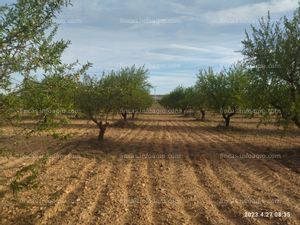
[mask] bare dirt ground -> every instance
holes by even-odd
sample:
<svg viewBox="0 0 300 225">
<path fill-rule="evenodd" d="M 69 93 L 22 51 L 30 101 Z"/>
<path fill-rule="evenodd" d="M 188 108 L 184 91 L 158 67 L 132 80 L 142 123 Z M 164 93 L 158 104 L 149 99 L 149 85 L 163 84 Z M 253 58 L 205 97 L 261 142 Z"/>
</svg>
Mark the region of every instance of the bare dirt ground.
<svg viewBox="0 0 300 225">
<path fill-rule="evenodd" d="M 216 128 L 219 119 L 203 122 L 195 121 L 191 118 L 180 117 L 173 115 L 144 115 L 134 122 L 139 126 L 128 128 L 108 128 L 104 143 L 100 144 L 97 140 L 97 131 L 93 125 L 78 119 L 61 131 L 73 134 L 67 138 L 54 138 L 50 136 L 40 135 L 27 138 L 23 137 L 10 137 L 13 129 L 7 128 L 0 142 L 1 153 L 0 162 L 0 224 L 24 225 L 33 224 L 67 224 L 71 225 L 78 224 L 137 224 L 192 224 L 240 224 L 244 225 L 261 224 L 300 224 L 300 132 L 296 130 L 284 131 L 270 125 L 256 128 L 256 121 L 238 118 L 232 121 L 233 129 L 225 130 Z M 14 194 L 10 186 L 22 168 L 35 168 L 37 172 L 34 177 L 34 185 L 26 185 Z M 25 173 L 18 177 L 18 181 L 27 179 L 34 172 L 25 170 Z"/>
</svg>

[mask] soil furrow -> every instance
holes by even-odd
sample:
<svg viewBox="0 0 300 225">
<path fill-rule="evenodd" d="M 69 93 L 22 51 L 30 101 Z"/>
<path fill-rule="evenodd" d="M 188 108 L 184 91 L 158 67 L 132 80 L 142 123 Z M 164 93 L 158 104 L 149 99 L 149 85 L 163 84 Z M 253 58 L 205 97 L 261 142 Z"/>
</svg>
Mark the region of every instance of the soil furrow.
<svg viewBox="0 0 300 225">
<path fill-rule="evenodd" d="M 155 159 L 150 161 L 149 177 L 151 177 L 153 188 L 153 194 L 155 198 L 155 205 L 154 218 L 156 219 L 155 224 L 190 224 L 191 220 L 190 216 L 185 212 L 184 205 L 180 201 L 178 194 L 172 183 L 172 172 L 170 167 L 166 161 L 164 153 L 164 149 L 161 145 L 161 141 L 164 135 L 162 130 L 158 130 L 160 131 L 155 132 L 154 139 L 155 140 L 152 154 L 155 155 Z M 157 126 L 161 125 L 158 122 Z"/>
<path fill-rule="evenodd" d="M 246 210 L 243 205 L 236 205 L 232 204 L 228 201 L 226 201 L 228 196 L 233 195 L 230 191 L 222 182 L 212 169 L 216 159 L 209 160 L 206 155 L 210 153 L 200 154 L 194 150 L 190 149 L 189 154 L 192 161 L 195 172 L 198 176 L 199 180 L 208 191 L 208 193 L 211 197 L 212 200 L 217 207 L 221 211 L 233 222 L 238 224 L 242 222 L 244 224 L 261 224 L 256 219 L 248 218 L 244 218 L 244 212 L 248 210 Z M 185 143 L 191 143 L 195 142 L 190 135 L 186 135 L 186 131 L 182 136 Z M 203 138 L 200 138 L 200 140 L 196 142 L 198 146 L 204 148 L 208 150 L 203 142 Z"/>
<path fill-rule="evenodd" d="M 251 187 L 256 188 L 256 190 L 257 191 L 262 191 L 262 187 L 267 196 L 266 197 L 267 199 L 274 198 L 278 198 L 282 199 L 281 206 L 285 207 L 280 209 L 282 212 L 284 209 L 289 210 L 294 209 L 292 210 L 298 212 L 298 207 L 296 210 L 297 204 L 290 204 L 290 202 L 294 200 L 290 198 L 288 198 L 275 190 L 274 189 L 274 185 L 269 184 L 268 186 L 264 185 L 265 181 L 265 179 L 259 179 L 261 178 L 253 175 L 256 175 L 249 171 L 245 165 L 241 162 L 241 164 L 239 167 L 239 171 L 244 171 L 239 173 L 243 175 L 243 179 L 248 178 L 246 181 L 248 184 L 250 180 Z M 227 143 L 220 142 L 222 143 L 219 142 L 219 146 L 224 146 L 221 148 L 225 149 L 229 149 L 228 152 L 232 152 L 232 148 L 231 148 L 225 144 Z M 199 138 L 202 140 L 206 140 L 204 141 L 207 142 L 212 141 L 206 137 L 208 136 L 211 137 L 211 135 L 209 134 L 204 136 L 207 136 Z M 266 211 L 270 208 L 264 206 L 263 210 Z M 240 160 L 234 159 L 230 161 L 232 163 Z M 211 162 L 218 159 L 215 156 L 215 160 L 213 157 L 210 161 Z M 237 166 L 233 167 L 236 171 L 237 167 Z M 218 177 L 222 178 L 221 173 Z M 215 140 L 216 139 L 220 140 L 216 136 Z M 270 190 L 272 190 L 272 194 L 271 195 Z M 224 168 L 222 168 L 222 171 L 224 171 Z M 259 187 L 261 189 L 257 189 Z M 267 168 L 264 169 L 267 170 Z"/>
<path fill-rule="evenodd" d="M 278 166 L 276 170 L 270 168 L 266 165 L 272 163 L 267 163 L 266 160 L 260 159 L 241 159 L 245 164 L 245 165 L 251 172 L 256 174 L 256 176 L 262 178 L 265 182 L 269 182 L 272 187 L 277 189 L 284 195 L 287 193 L 294 193 L 295 197 L 299 196 L 299 184 L 293 185 L 290 183 L 294 180 L 297 183 L 299 183 L 299 176 L 293 177 L 288 178 L 290 179 L 284 179 L 287 175 L 286 173 L 281 176 L 280 175 L 285 168 L 279 168 Z M 207 133 L 205 137 L 193 132 L 192 131 L 191 135 L 197 135 L 198 138 L 206 140 L 206 142 L 214 142 L 213 148 L 219 151 L 216 155 L 219 159 L 221 157 L 221 153 L 225 153 L 240 155 L 238 154 L 254 153 L 249 150 L 249 146 L 244 145 L 236 142 L 232 139 L 227 140 L 217 135 L 211 133 Z M 289 174 L 293 174 L 290 170 Z M 276 161 L 271 159 L 270 159 L 272 161 Z M 271 165 L 274 166 L 274 164 Z"/>
<path fill-rule="evenodd" d="M 95 207 L 95 198 L 101 191 L 107 181 L 108 176 L 109 177 L 111 169 L 111 165 L 107 162 L 96 161 L 96 165 L 93 169 L 89 171 L 87 177 L 83 180 L 82 180 L 80 185 L 68 196 L 66 203 L 64 207 L 64 211 L 55 216 L 52 224 L 71 224 L 69 225 L 78 224 L 89 224 L 89 219 Z"/>
<path fill-rule="evenodd" d="M 207 225 L 214 224 L 234 224 L 224 216 L 213 203 L 214 202 L 210 199 L 206 190 L 198 181 L 198 179 L 192 166 L 192 163 L 189 157 L 189 150 L 186 144 L 182 143 L 182 137 L 180 132 L 176 131 L 177 132 L 173 132 L 172 136 L 174 139 L 172 148 L 173 152 L 179 151 L 181 155 L 180 160 L 177 161 L 177 170 L 176 172 L 179 179 L 177 179 L 177 188 L 180 195 L 184 200 L 186 210 L 191 214 L 194 219 L 194 224 L 203 224 Z M 178 149 L 178 146 L 182 146 L 182 148 Z"/>
<path fill-rule="evenodd" d="M 113 168 L 107 183 L 102 190 L 102 191 L 97 200 L 96 206 L 93 212 L 93 216 L 91 220 L 91 224 L 123 224 L 123 221 L 128 213 L 128 183 L 130 178 L 131 168 L 131 160 L 126 158 L 132 149 L 130 145 L 125 145 L 135 138 L 136 135 L 140 133 L 141 128 L 139 127 L 136 129 L 130 129 L 127 139 L 123 143 L 123 148 L 114 156 L 113 161 Z M 113 147 L 117 148 L 121 148 L 117 144 Z"/>
<path fill-rule="evenodd" d="M 143 141 L 147 143 L 151 141 L 152 137 L 151 132 L 143 130 L 137 138 L 137 145 L 133 147 L 135 149 L 132 154 L 132 161 L 131 175 L 128 187 L 128 206 L 129 208 L 127 217 L 124 224 L 153 224 L 152 211 L 153 206 L 151 196 L 149 189 L 150 182 L 147 174 L 148 166 L 147 161 L 150 160 L 146 157 L 149 153 L 148 149 L 148 145 L 143 144 Z"/>
<path fill-rule="evenodd" d="M 52 218 L 58 216 L 56 215 L 63 211 L 66 204 L 70 203 L 72 193 L 81 183 L 88 175 L 91 168 L 95 167 L 96 162 L 95 161 L 91 161 L 85 165 L 83 169 L 79 172 L 78 177 L 78 178 L 71 181 L 64 190 L 63 194 L 62 194 L 56 202 L 53 207 L 49 208 L 48 207 L 44 213 L 43 212 L 43 217 L 35 224 L 54 224 L 50 222 L 55 222 L 56 221 L 51 221 Z"/>
</svg>

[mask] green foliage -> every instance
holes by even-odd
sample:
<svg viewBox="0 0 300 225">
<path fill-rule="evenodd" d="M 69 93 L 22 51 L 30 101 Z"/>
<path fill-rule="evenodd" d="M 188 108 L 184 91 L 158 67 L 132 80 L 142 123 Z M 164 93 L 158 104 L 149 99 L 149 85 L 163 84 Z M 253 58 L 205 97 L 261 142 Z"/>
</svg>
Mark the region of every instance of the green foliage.
<svg viewBox="0 0 300 225">
<path fill-rule="evenodd" d="M 188 95 L 190 94 L 190 89 L 188 89 L 184 88 L 180 86 L 176 88 L 171 92 L 167 95 L 166 95 L 161 99 L 159 103 L 166 108 L 176 110 L 181 110 L 182 114 L 183 113 L 189 108 L 190 104 Z"/>
<path fill-rule="evenodd" d="M 198 110 L 204 110 L 206 107 L 206 99 L 204 94 L 200 91 L 196 85 L 195 86 L 187 88 L 186 91 L 186 98 L 188 102 L 189 100 L 189 107 L 195 111 Z"/>
<path fill-rule="evenodd" d="M 94 78 L 96 77 L 85 76 L 82 82 L 80 82 L 76 95 L 75 102 L 76 107 L 98 126 L 101 132 L 105 132 L 106 127 L 109 114 L 124 113 L 141 110 L 149 107 L 152 103 L 152 99 L 149 93 L 150 85 L 147 81 L 147 71 L 143 67 L 137 68 L 135 66 L 123 68 L 118 72 L 112 71 L 108 73 L 103 73 L 103 75 L 100 79 Z M 101 137 L 99 132 L 99 138 L 101 139 L 105 133 L 101 133 Z"/>
<path fill-rule="evenodd" d="M 143 67 L 137 68 L 134 66 L 123 68 L 118 72 L 112 71 L 108 73 L 103 73 L 102 78 L 98 80 L 95 77 L 85 76 L 84 80 L 80 83 L 76 98 L 77 107 L 84 113 L 91 118 L 97 116 L 104 115 L 105 117 L 109 113 L 119 113 L 125 111 L 129 112 L 129 111 L 146 109 L 148 107 L 152 104 L 152 99 L 149 93 L 151 87 L 147 80 L 147 71 Z"/>
<path fill-rule="evenodd" d="M 75 93 L 77 89 L 77 81 L 71 76 L 51 75 L 53 76 L 47 76 L 41 81 L 31 78 L 24 79 L 20 92 L 20 97 L 22 101 L 22 108 L 30 113 L 36 114 L 41 116 L 45 121 L 49 118 L 52 118 L 56 115 L 61 114 L 65 112 L 71 112 L 74 108 L 74 103 Z"/>
<path fill-rule="evenodd" d="M 260 109 L 268 111 L 271 108 L 279 110 L 282 118 L 287 123 L 292 121 L 300 128 L 300 69 L 299 64 L 300 56 L 299 52 L 300 46 L 299 37 L 300 39 L 300 6 L 295 12 L 291 19 L 284 17 L 275 22 L 271 22 L 270 13 L 266 19 L 261 19 L 258 27 L 251 26 L 251 36 L 246 31 L 246 37 L 243 42 L 244 48 L 242 52 L 245 57 L 245 61 L 250 68 L 251 75 L 250 79 L 249 98 L 249 106 L 254 109 Z"/>
<path fill-rule="evenodd" d="M 61 56 L 63 52 L 68 46 L 70 42 L 62 40 L 54 41 L 54 37 L 57 30 L 57 26 L 55 22 L 55 15 L 60 12 L 62 6 L 69 4 L 69 1 L 61 0 L 51 0 L 47 1 L 31 0 L 20 0 L 13 4 L 1 6 L 0 11 L 0 89 L 8 88 L 10 81 L 10 77 L 13 73 L 28 74 L 32 71 L 39 69 L 47 70 L 53 66 L 61 63 Z"/>
<path fill-rule="evenodd" d="M 150 90 L 151 86 L 149 82 L 147 81 L 148 77 L 148 70 L 143 67 L 137 67 L 133 66 L 131 67 L 126 67 L 115 73 L 115 77 L 116 79 L 114 84 L 117 89 L 118 94 L 119 98 L 116 102 L 116 107 L 119 112 L 124 116 L 124 119 L 126 119 L 126 114 L 130 112 L 134 112 L 141 111 L 146 109 L 152 105 L 152 98 L 150 95 Z"/>
<path fill-rule="evenodd" d="M 194 115 L 196 119 L 199 119 L 199 111 L 200 111 L 202 115 L 201 120 L 204 120 L 205 116 L 205 99 L 202 93 L 202 91 L 201 93 L 195 85 L 194 87 L 190 87 L 186 88 L 180 87 L 175 88 L 172 92 L 167 95 L 164 96 L 159 102 L 163 107 L 174 110 L 181 110 L 181 113 L 184 114 L 186 110 L 191 109 L 194 111 Z"/>
<path fill-rule="evenodd" d="M 99 81 L 96 77 L 85 76 L 82 82 L 80 82 L 79 86 L 76 93 L 75 102 L 76 107 L 83 113 L 88 116 L 88 118 L 93 120 L 97 120 L 97 117 L 100 117 L 102 121 L 104 115 L 107 119 L 108 114 L 117 109 L 114 103 L 118 97 L 115 92 L 117 91 L 113 85 L 115 78 L 112 74 L 107 76 L 103 76 Z"/>
<path fill-rule="evenodd" d="M 0 93 L 0 125 L 6 123 L 11 122 L 14 120 L 18 120 L 21 112 L 21 101 L 19 97 L 14 94 L 8 94 Z"/>
<path fill-rule="evenodd" d="M 219 111 L 222 115 L 225 121 L 225 125 L 229 126 L 230 117 L 236 114 L 238 109 L 244 106 L 244 101 L 246 93 L 248 82 L 248 78 L 243 65 L 239 63 L 234 65 L 227 70 L 225 69 L 219 73 L 215 73 L 210 67 L 208 70 L 202 70 L 199 72 L 198 79 L 196 86 L 197 90 L 202 93 L 202 95 L 206 96 L 206 103 L 209 108 L 215 111 Z"/>
<path fill-rule="evenodd" d="M 41 80 L 31 77 L 26 77 L 23 81 L 18 91 L 18 98 L 21 103 L 20 109 L 27 115 L 39 116 L 39 120 L 32 132 L 37 131 L 49 131 L 67 123 L 68 122 L 65 118 L 57 119 L 57 115 L 75 114 L 75 98 L 78 87 L 78 82 L 80 75 L 86 71 L 89 68 L 90 64 L 86 64 L 80 70 L 74 70 L 71 65 L 68 66 L 62 65 L 59 70 L 51 71 L 51 75 L 47 75 Z"/>
<path fill-rule="evenodd" d="M 64 141 L 68 140 L 75 134 L 77 133 L 63 133 L 53 132 L 52 135 L 53 139 L 58 139 L 62 141 Z"/>
<path fill-rule="evenodd" d="M 20 0 L 13 4 L 0 6 L 0 112 L 0 122 L 10 122 L 18 116 L 20 111 L 25 110 L 39 114 L 44 117 L 45 123 L 50 115 L 52 118 L 61 111 L 67 111 L 71 109 L 74 101 L 74 89 L 76 86 L 74 80 L 79 79 L 79 76 L 86 71 L 90 64 L 83 65 L 82 68 L 76 71 L 72 68 L 78 66 L 78 62 L 67 64 L 63 64 L 61 60 L 62 55 L 71 42 L 62 40 L 54 40 L 58 27 L 55 21 L 56 15 L 61 11 L 62 7 L 70 5 L 70 0 L 51 0 L 47 1 L 31 0 Z M 17 74 L 24 76 L 23 82 L 20 87 L 18 82 L 12 82 L 12 75 Z M 45 76 L 42 81 L 36 79 L 33 75 L 38 72 Z M 40 125 L 38 129 L 42 129 L 46 124 Z"/>
<path fill-rule="evenodd" d="M 120 98 L 119 93 L 117 86 L 114 86 L 117 77 L 114 72 L 110 72 L 112 73 L 107 75 L 104 74 L 100 80 L 94 77 L 91 77 L 87 75 L 84 77 L 83 81 L 79 83 L 75 98 L 75 104 L 76 108 L 80 110 L 84 114 L 98 126 L 99 130 L 99 134 L 98 139 L 103 141 L 105 131 L 108 124 L 107 122 L 109 114 L 116 112 L 117 108 L 116 102 L 118 102 Z"/>
<path fill-rule="evenodd" d="M 24 167 L 15 173 L 15 178 L 11 181 L 10 185 L 10 189 L 11 188 L 14 194 L 15 194 L 25 188 L 33 188 L 37 186 L 38 185 L 37 180 L 37 178 L 47 161 L 49 156 L 45 155 L 43 157 L 35 161 L 34 163 Z"/>
</svg>

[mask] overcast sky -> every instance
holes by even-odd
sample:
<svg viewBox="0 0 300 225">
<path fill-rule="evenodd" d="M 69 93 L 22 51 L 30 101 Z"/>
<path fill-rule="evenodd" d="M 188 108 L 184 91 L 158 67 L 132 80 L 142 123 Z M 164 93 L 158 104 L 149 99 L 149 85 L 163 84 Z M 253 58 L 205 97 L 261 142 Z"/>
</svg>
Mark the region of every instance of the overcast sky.
<svg viewBox="0 0 300 225">
<path fill-rule="evenodd" d="M 179 85 L 190 86 L 194 84 L 198 70 L 210 66 L 218 70 L 242 58 L 239 52 L 242 47 L 241 42 L 244 37 L 245 29 L 249 29 L 250 24 L 257 24 L 258 18 L 267 14 L 270 9 L 272 19 L 276 19 L 284 15 L 291 15 L 298 5 L 298 0 L 125 0 L 73 0 L 73 7 L 65 8 L 58 19 L 60 25 L 58 37 L 71 40 L 72 44 L 64 55 L 64 60 L 68 63 L 77 59 L 83 63 L 88 61 L 94 64 L 88 73 L 100 75 L 103 70 L 118 69 L 122 66 L 139 65 L 145 65 L 149 70 L 150 81 L 155 88 L 151 93 L 164 94 Z"/>
</svg>

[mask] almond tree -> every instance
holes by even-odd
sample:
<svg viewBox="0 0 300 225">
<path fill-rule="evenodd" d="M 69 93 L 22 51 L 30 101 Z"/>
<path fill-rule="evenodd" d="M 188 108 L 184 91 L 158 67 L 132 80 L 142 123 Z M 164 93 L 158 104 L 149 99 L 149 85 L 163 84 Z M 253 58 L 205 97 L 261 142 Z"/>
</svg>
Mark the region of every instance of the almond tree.
<svg viewBox="0 0 300 225">
<path fill-rule="evenodd" d="M 186 88 L 180 86 L 176 88 L 168 94 L 164 96 L 163 97 L 159 102 L 163 107 L 174 110 L 181 110 L 181 114 L 185 114 L 186 110 L 190 107 L 190 103 L 188 97 L 187 99 L 186 90 L 187 92 Z"/>
<path fill-rule="evenodd" d="M 229 126 L 231 117 L 235 115 L 239 108 L 243 106 L 243 98 L 244 98 L 247 85 L 247 77 L 245 73 L 245 68 L 240 64 L 236 64 L 231 67 L 227 70 L 225 69 L 219 73 L 215 73 L 210 67 L 208 70 L 202 70 L 199 72 L 198 79 L 196 86 L 201 93 L 206 97 L 207 106 L 211 109 L 215 111 L 219 111 L 223 117 L 225 126 L 227 127 Z"/>
<path fill-rule="evenodd" d="M 27 75 L 31 72 L 39 69 L 46 70 L 53 66 L 61 63 L 61 55 L 71 42 L 63 40 L 54 41 L 54 37 L 57 31 L 57 25 L 55 21 L 56 16 L 64 5 L 68 5 L 70 1 L 60 0 L 51 0 L 47 1 L 31 0 L 18 0 L 16 3 L 8 5 L 0 6 L 0 87 L 1 89 L 9 87 L 10 81 L 12 73 L 19 73 L 23 75 Z"/>
<path fill-rule="evenodd" d="M 70 64 L 64 64 L 61 60 L 62 55 L 69 45 L 70 41 L 60 40 L 55 40 L 55 36 L 57 32 L 58 27 L 55 21 L 57 14 L 61 11 L 62 7 L 70 5 L 70 1 L 64 0 L 50 0 L 46 1 L 34 0 L 18 0 L 16 3 L 0 6 L 0 94 L 0 120 L 10 120 L 16 113 L 15 107 L 20 106 L 15 104 L 21 92 L 24 91 L 24 87 L 19 87 L 19 83 L 12 80 L 14 74 L 19 74 L 26 78 L 26 82 L 33 81 L 32 77 L 38 73 L 48 76 L 58 74 L 62 76 L 73 67 L 78 64 L 77 62 Z M 48 102 L 55 105 L 58 102 L 52 101 Z M 36 89 L 40 87 L 32 82 L 32 86 L 35 85 Z M 37 104 L 35 108 L 42 108 Z M 37 91 L 42 89 L 37 89 L 36 93 L 43 94 Z M 30 88 L 27 84 L 26 88 Z"/>
<path fill-rule="evenodd" d="M 271 107 L 279 111 L 281 115 L 281 120 L 287 124 L 292 121 L 296 126 L 300 128 L 300 40 L 300 6 L 295 12 L 291 19 L 284 17 L 275 22 L 271 22 L 270 13 L 266 19 L 260 19 L 258 27 L 251 26 L 251 33 L 246 32 L 246 37 L 243 43 L 244 47 L 242 52 L 244 56 L 251 73 L 249 95 L 251 97 L 249 103 L 252 108 L 268 111 Z"/>
<path fill-rule="evenodd" d="M 119 94 L 118 93 L 119 98 L 117 102 L 120 114 L 126 122 L 128 113 L 132 113 L 132 117 L 134 117 L 136 112 L 142 110 L 146 109 L 152 105 L 152 99 L 150 95 L 150 90 L 151 86 L 148 80 L 148 70 L 144 66 L 140 67 L 132 66 L 123 68 L 119 71 L 115 72 L 116 80 L 114 85 L 118 88 Z"/>
<path fill-rule="evenodd" d="M 134 119 L 137 113 L 142 112 L 145 110 L 147 110 L 153 103 L 153 99 L 151 95 L 150 96 L 150 91 L 145 89 L 146 90 L 140 89 L 136 89 L 133 93 L 134 98 L 132 98 L 129 108 L 131 109 L 131 118 Z"/>
<path fill-rule="evenodd" d="M 103 77 L 99 80 L 95 78 L 89 76 L 85 76 L 82 82 L 79 83 L 78 88 L 76 93 L 75 102 L 76 107 L 83 113 L 92 121 L 96 124 L 99 129 L 98 141 L 102 141 L 104 139 L 104 135 L 108 124 L 108 119 L 109 113 L 113 112 L 114 108 L 114 103 L 116 95 L 115 89 L 113 85 L 115 78 L 112 74 L 109 76 Z"/>
<path fill-rule="evenodd" d="M 186 89 L 185 96 L 186 94 L 186 99 L 187 99 L 189 103 L 189 107 L 194 111 L 194 115 L 197 121 L 198 120 L 203 121 L 205 120 L 206 108 L 206 99 L 202 92 L 199 90 L 197 86 L 193 86 Z M 201 115 L 200 119 L 199 117 L 199 111 Z"/>
<path fill-rule="evenodd" d="M 70 71 L 64 70 L 57 73 L 54 71 L 49 74 L 51 75 L 45 75 L 42 80 L 32 77 L 26 77 L 23 81 L 21 87 L 18 91 L 22 104 L 22 109 L 27 111 L 28 113 L 41 116 L 39 123 L 44 123 L 46 126 L 50 118 L 50 122 L 54 120 L 56 115 L 74 112 L 75 109 L 74 104 L 75 94 L 77 90 L 77 83 L 81 75 L 84 74 L 89 67 L 89 63 L 82 68 L 76 71 L 74 70 Z"/>
</svg>

